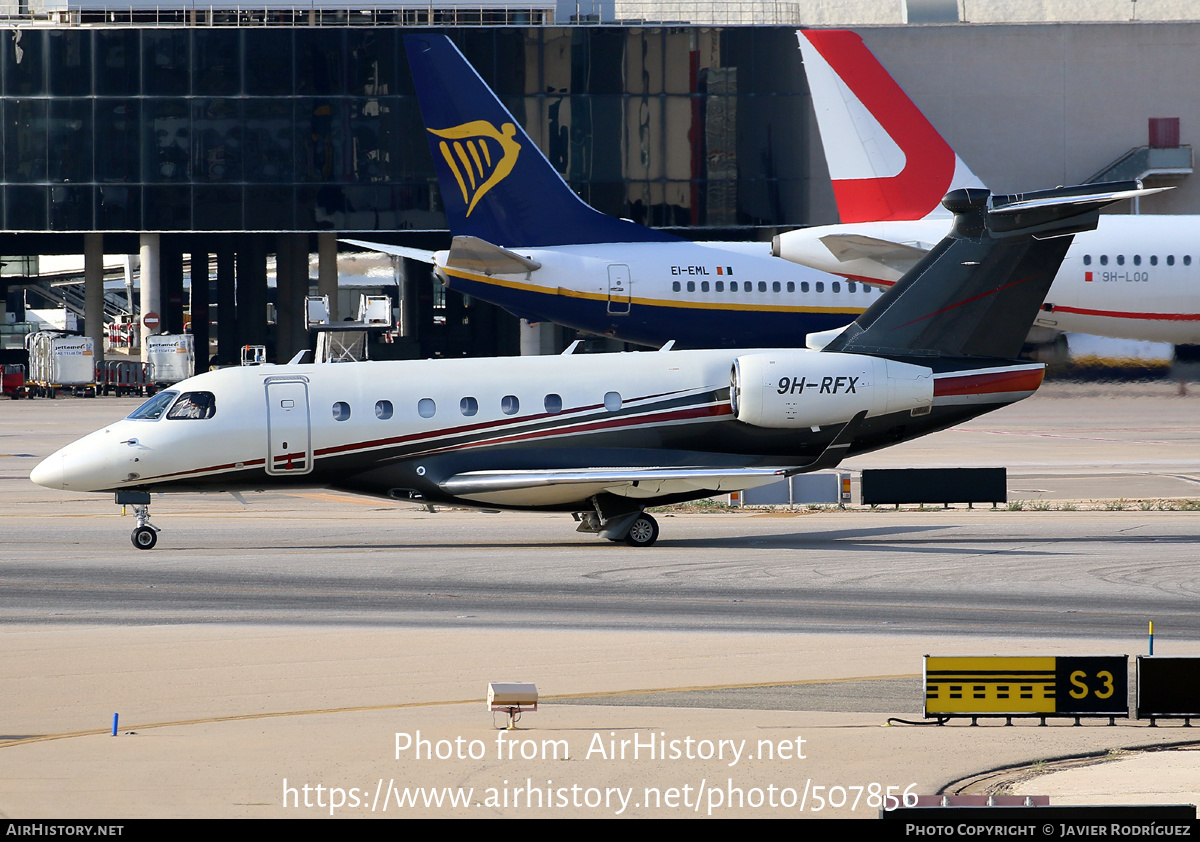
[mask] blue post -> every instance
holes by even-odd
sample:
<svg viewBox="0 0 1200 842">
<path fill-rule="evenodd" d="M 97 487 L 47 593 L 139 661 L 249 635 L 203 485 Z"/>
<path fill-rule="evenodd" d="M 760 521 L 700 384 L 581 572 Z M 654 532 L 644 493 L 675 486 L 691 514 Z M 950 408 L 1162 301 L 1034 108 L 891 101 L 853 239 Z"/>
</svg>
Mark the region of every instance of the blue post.
<svg viewBox="0 0 1200 842">
<path fill-rule="evenodd" d="M 1154 652 L 1154 642 L 1153 621 L 1149 621 L 1149 655 L 1153 656 Z"/>
<path fill-rule="evenodd" d="M 111 736 L 116 736 L 118 729 L 118 714 L 114 712 L 113 716 Z"/>
</svg>

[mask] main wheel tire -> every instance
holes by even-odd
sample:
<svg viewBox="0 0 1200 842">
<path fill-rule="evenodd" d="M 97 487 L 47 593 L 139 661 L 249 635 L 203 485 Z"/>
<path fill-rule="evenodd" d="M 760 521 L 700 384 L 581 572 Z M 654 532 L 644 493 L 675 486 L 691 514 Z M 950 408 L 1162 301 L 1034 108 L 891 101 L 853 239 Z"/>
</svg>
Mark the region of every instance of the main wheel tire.
<svg viewBox="0 0 1200 842">
<path fill-rule="evenodd" d="M 655 543 L 659 535 L 659 527 L 655 519 L 647 514 L 642 514 L 635 519 L 625 540 L 628 545 L 635 547 L 649 547 Z"/>
<path fill-rule="evenodd" d="M 131 535 L 131 540 L 136 549 L 147 550 L 151 549 L 156 545 L 157 539 L 157 534 L 155 530 L 148 526 L 142 526 L 134 529 Z"/>
</svg>

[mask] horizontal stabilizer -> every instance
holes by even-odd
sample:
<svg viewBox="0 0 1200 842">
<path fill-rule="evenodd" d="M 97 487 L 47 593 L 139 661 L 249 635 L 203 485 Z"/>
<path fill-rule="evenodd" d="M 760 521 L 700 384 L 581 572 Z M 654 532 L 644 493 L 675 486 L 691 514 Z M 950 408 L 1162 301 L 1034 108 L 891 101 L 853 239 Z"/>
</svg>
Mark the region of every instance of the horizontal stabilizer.
<svg viewBox="0 0 1200 842">
<path fill-rule="evenodd" d="M 908 356 L 1016 358 L 1071 243 L 1071 235 L 1097 227 L 1101 207 L 1119 200 L 1150 193 L 1137 182 L 1123 182 L 1056 189 L 1016 195 L 992 195 L 980 188 L 961 188 L 946 195 L 942 204 L 955 215 L 951 233 L 826 347 L 824 351 Z"/>
<path fill-rule="evenodd" d="M 488 275 L 529 273 L 541 268 L 541 263 L 475 237 L 467 236 L 455 236 L 453 240 L 446 263 L 447 267 Z"/>
<path fill-rule="evenodd" d="M 840 262 L 846 262 L 857 259 L 866 259 L 892 266 L 898 263 L 906 263 L 912 265 L 927 254 L 928 248 L 885 240 L 860 234 L 829 234 L 819 239 Z"/>
<path fill-rule="evenodd" d="M 339 242 L 365 249 L 382 253 L 406 258 L 433 265 L 435 252 L 427 250 L 389 244 L 349 239 L 341 239 Z"/>
</svg>

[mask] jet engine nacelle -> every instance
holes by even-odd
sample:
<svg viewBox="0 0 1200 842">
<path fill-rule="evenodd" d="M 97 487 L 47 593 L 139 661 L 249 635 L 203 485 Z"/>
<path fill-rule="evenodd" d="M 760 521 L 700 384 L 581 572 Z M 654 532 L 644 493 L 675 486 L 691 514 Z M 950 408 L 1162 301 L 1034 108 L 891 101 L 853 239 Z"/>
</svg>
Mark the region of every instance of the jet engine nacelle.
<svg viewBox="0 0 1200 842">
<path fill-rule="evenodd" d="M 779 429 L 817 427 L 846 422 L 865 409 L 869 417 L 902 411 L 924 414 L 931 407 L 933 395 L 933 376 L 930 368 L 865 355 L 796 350 L 742 355 L 734 360 L 731 375 L 731 401 L 734 418 L 754 426 Z"/>
</svg>

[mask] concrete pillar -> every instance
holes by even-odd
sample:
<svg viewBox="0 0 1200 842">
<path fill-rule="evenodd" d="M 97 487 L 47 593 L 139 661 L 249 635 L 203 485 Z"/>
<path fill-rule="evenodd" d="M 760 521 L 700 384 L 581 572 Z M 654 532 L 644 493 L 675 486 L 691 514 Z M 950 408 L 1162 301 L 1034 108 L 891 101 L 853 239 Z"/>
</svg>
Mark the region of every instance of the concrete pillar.
<svg viewBox="0 0 1200 842">
<path fill-rule="evenodd" d="M 553 353 L 552 340 L 546 341 L 545 336 L 546 323 L 539 323 L 531 324 L 525 319 L 520 320 L 520 352 L 522 356 L 531 355 L 541 355 L 547 353 Z"/>
<path fill-rule="evenodd" d="M 85 233 L 84 238 L 85 327 L 87 335 L 92 338 L 94 349 L 94 362 L 98 365 L 104 362 L 105 342 L 104 298 L 103 235 L 99 233 Z"/>
<path fill-rule="evenodd" d="M 318 295 L 329 296 L 330 316 L 331 322 L 340 321 L 338 307 L 337 235 L 333 232 L 322 232 L 317 234 L 318 242 L 318 259 L 319 263 L 318 278 Z"/>
<path fill-rule="evenodd" d="M 161 315 L 160 260 L 160 236 L 155 233 L 143 233 L 140 239 L 140 308 L 139 331 L 142 362 L 146 362 L 146 337 L 159 331 L 157 326 L 153 331 L 144 324 L 147 314 L 153 313 Z"/>
</svg>

